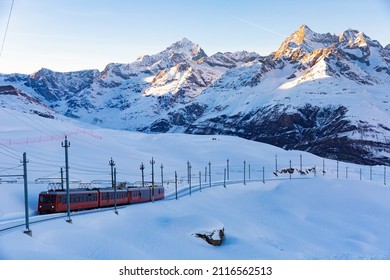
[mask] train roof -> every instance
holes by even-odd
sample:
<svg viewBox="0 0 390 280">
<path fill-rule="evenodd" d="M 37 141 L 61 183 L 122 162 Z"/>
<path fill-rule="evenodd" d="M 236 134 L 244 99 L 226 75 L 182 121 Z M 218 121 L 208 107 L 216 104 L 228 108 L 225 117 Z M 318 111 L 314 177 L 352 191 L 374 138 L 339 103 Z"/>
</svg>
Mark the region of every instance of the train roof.
<svg viewBox="0 0 390 280">
<path fill-rule="evenodd" d="M 89 189 L 83 188 L 79 188 L 77 189 L 69 189 L 69 192 L 72 193 L 98 193 L 98 190 L 96 189 Z M 43 191 L 39 194 L 66 194 L 66 189 L 50 189 L 46 191 Z"/>
<path fill-rule="evenodd" d="M 69 191 L 71 193 L 79 193 L 83 192 L 88 193 L 95 193 L 104 191 L 107 192 L 115 192 L 114 188 L 110 187 L 94 187 L 92 188 L 70 188 Z M 133 186 L 129 186 L 125 188 L 117 188 L 116 191 L 118 192 L 123 191 L 134 190 L 138 191 L 139 190 L 149 190 L 153 187 L 152 186 L 142 187 Z M 66 194 L 66 189 L 50 189 L 46 191 L 42 191 L 40 194 Z M 155 189 L 159 188 L 160 189 L 164 187 L 160 186 L 154 186 Z"/>
</svg>

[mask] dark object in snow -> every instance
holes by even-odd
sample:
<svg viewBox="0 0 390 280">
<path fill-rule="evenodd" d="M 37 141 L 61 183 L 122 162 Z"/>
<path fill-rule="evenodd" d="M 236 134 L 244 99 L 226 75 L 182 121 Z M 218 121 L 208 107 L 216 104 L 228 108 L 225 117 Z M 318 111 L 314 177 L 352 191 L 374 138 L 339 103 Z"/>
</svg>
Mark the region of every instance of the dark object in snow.
<svg viewBox="0 0 390 280">
<path fill-rule="evenodd" d="M 215 246 L 219 246 L 222 245 L 223 242 L 225 237 L 224 232 L 224 228 L 221 229 L 217 229 L 211 232 L 197 233 L 195 235 L 196 237 L 204 239 L 205 241 L 211 245 Z"/>
</svg>

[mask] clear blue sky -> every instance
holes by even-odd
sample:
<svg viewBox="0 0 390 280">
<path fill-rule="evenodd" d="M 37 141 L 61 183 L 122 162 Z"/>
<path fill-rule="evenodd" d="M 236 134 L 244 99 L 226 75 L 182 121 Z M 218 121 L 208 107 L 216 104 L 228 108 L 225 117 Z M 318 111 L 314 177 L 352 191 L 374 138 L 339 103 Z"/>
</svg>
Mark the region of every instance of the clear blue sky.
<svg viewBox="0 0 390 280">
<path fill-rule="evenodd" d="M 384 46 L 390 43 L 390 0 L 327 0 L 323 1 L 307 0 L 275 0 L 271 1 L 253 0 L 116 0 L 15 0 L 3 52 L 0 58 L 0 73 L 32 73 L 43 67 L 58 71 L 73 71 L 85 69 L 103 69 L 109 62 L 127 63 L 132 62 L 141 55 L 158 53 L 173 43 L 185 37 L 200 45 L 209 56 L 217 52 L 247 50 L 266 55 L 277 49 L 283 40 L 303 24 L 307 25 L 314 31 L 322 33 L 340 34 L 349 28 L 365 32 L 368 36 L 379 41 Z M 2 44 L 12 0 L 0 0 L 0 41 Z"/>
</svg>

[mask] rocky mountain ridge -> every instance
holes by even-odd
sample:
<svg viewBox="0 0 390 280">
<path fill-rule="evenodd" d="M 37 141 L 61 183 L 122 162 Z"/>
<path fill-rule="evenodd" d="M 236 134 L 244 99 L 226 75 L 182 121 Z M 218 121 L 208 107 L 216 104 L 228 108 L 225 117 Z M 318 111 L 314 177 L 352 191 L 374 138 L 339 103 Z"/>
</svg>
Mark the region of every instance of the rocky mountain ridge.
<svg viewBox="0 0 390 280">
<path fill-rule="evenodd" d="M 158 54 L 142 56 L 133 63 L 125 64 L 111 63 L 101 72 L 94 70 L 60 73 L 44 69 L 30 75 L 13 74 L 0 76 L 1 87 L 10 87 L 42 103 L 42 112 L 53 114 L 58 113 L 105 127 L 141 131 L 151 133 L 177 132 L 201 134 L 228 134 L 268 143 L 288 149 L 301 149 L 323 156 L 353 162 L 371 164 L 390 164 L 390 128 L 388 87 L 390 83 L 390 45 L 383 47 L 362 32 L 349 29 L 340 35 L 320 34 L 303 25 L 285 40 L 276 51 L 267 56 L 244 51 L 232 53 L 218 53 L 208 56 L 200 46 L 185 38 L 173 44 Z M 0 100 L 4 97 L 0 88 Z"/>
</svg>

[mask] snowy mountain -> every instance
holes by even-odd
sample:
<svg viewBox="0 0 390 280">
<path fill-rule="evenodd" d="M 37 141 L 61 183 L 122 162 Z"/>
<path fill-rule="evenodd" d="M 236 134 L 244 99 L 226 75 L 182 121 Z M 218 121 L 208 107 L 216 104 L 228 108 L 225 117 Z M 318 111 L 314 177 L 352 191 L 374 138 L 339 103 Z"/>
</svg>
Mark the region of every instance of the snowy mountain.
<svg viewBox="0 0 390 280">
<path fill-rule="evenodd" d="M 382 47 L 380 43 L 370 38 L 362 32 L 350 29 L 340 35 L 320 34 L 303 25 L 283 42 L 280 48 L 266 57 L 244 51 L 232 53 L 217 53 L 208 57 L 200 46 L 185 38 L 173 44 L 158 54 L 143 56 L 129 64 L 109 64 L 102 72 L 91 70 L 67 73 L 58 73 L 45 69 L 30 75 L 0 75 L 1 86 L 12 87 L 19 92 L 39 101 L 46 110 L 50 107 L 53 111 L 104 127 L 147 132 L 181 132 L 195 134 L 227 134 L 272 144 L 287 149 L 300 149 L 330 158 L 366 164 L 390 164 L 390 130 L 388 86 L 390 82 L 390 46 Z M 3 107 L 18 108 L 3 101 Z"/>
</svg>

